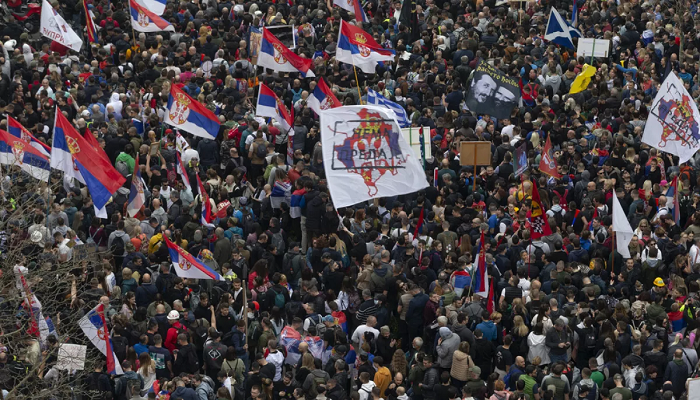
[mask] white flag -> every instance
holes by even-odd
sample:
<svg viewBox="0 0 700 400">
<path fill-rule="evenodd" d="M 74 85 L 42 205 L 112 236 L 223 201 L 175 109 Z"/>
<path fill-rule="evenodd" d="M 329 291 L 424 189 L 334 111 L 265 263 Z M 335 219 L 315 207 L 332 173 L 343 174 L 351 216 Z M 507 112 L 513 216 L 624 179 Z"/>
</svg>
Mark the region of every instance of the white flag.
<svg viewBox="0 0 700 400">
<path fill-rule="evenodd" d="M 107 359 L 107 365 L 106 372 L 112 375 L 119 375 L 123 374 L 120 362 L 114 352 L 108 328 L 106 322 L 107 317 L 105 314 L 106 311 L 104 305 L 100 303 L 79 320 L 79 325 L 85 335 Z"/>
<path fill-rule="evenodd" d="M 42 4 L 41 19 L 41 34 L 46 37 L 63 45 L 75 51 L 80 51 L 83 42 L 80 38 L 50 4 L 47 0 L 43 0 Z"/>
<path fill-rule="evenodd" d="M 323 111 L 320 115 L 323 157 L 323 162 L 333 202 L 336 208 L 348 206 L 375 198 L 395 196 L 415 192 L 428 186 L 425 174 L 421 166 L 420 157 L 416 156 L 402 134 L 394 112 L 384 107 L 376 106 L 344 106 Z"/>
<path fill-rule="evenodd" d="M 682 81 L 672 72 L 663 82 L 654 100 L 646 123 L 642 142 L 665 152 L 675 155 L 679 157 L 679 163 L 687 162 L 700 148 L 700 129 L 699 125 L 700 117 L 697 106 L 685 88 Z"/>
<path fill-rule="evenodd" d="M 615 193 L 613 193 L 613 206 L 612 215 L 613 219 L 612 226 L 615 234 L 617 250 L 623 257 L 630 258 L 630 254 L 628 246 L 634 234 L 634 232 L 620 203 Z"/>
</svg>

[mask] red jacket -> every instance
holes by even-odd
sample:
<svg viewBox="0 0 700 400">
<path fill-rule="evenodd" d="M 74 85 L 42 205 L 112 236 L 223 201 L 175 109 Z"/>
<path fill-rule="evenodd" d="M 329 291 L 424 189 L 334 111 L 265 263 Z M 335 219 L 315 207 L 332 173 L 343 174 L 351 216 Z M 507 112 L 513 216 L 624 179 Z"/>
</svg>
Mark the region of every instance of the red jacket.
<svg viewBox="0 0 700 400">
<path fill-rule="evenodd" d="M 164 345 L 164 347 L 168 349 L 171 353 L 177 348 L 177 343 L 178 329 L 186 330 L 186 327 L 177 321 L 168 329 L 166 339 Z"/>
</svg>

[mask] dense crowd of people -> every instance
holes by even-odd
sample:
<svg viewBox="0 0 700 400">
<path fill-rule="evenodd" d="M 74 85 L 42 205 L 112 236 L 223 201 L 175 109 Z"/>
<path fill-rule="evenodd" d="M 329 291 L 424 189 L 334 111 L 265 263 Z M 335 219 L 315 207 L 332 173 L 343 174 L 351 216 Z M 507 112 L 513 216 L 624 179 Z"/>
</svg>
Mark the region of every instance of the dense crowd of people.
<svg viewBox="0 0 700 400">
<path fill-rule="evenodd" d="M 372 76 L 334 59 L 340 19 L 355 23 L 355 16 L 331 4 L 305 0 L 265 3 L 237 0 L 169 2 L 163 15 L 176 31 L 144 34 L 131 30 L 128 2 L 85 0 L 97 23 L 99 40 L 77 53 L 26 30 L 26 21 L 10 16 L 2 30 L 4 56 L 0 56 L 0 108 L 50 147 L 56 111 L 64 114 L 83 135 L 94 135 L 110 162 L 128 179 L 106 207 L 107 218 L 97 217 L 88 190 L 54 170 L 50 185 L 38 182 L 19 169 L 3 166 L 0 248 L 3 259 L 2 319 L 0 341 L 0 388 L 4 397 L 206 400 L 444 400 L 680 400 L 688 398 L 688 379 L 698 376 L 697 308 L 700 303 L 700 197 L 695 160 L 679 166 L 678 158 L 641 142 L 653 99 L 666 75 L 675 73 L 697 99 L 700 33 L 694 4 L 656 0 L 578 1 L 578 27 L 585 37 L 610 40 L 609 57 L 590 60 L 542 39 L 551 5 L 571 21 L 572 2 L 417 1 L 418 30 L 399 22 L 402 1 L 369 0 L 364 5 L 369 21 L 359 25 L 383 46 L 397 50 L 396 62 L 381 62 Z M 405 109 L 414 127 L 430 127 L 431 156 L 423 161 L 430 186 L 421 191 L 336 209 L 327 188 L 318 119 L 306 100 L 322 78 L 344 105 L 358 104 L 369 87 Z M 250 56 L 250 30 L 262 26 L 290 26 L 296 38 L 294 52 L 314 60 L 315 79 L 257 68 Z M 520 82 L 522 100 L 506 120 L 469 112 L 467 100 L 470 79 L 480 59 Z M 177 85 L 218 115 L 222 126 L 215 141 L 180 132 L 163 123 L 170 85 Z M 124 374 L 110 375 L 107 360 L 78 329 L 78 319 L 102 303 L 112 347 Z M 56 328 L 45 341 L 30 322 L 34 315 L 18 295 L 11 266 L 26 265 L 28 284 Z M 295 113 L 293 132 L 281 129 L 278 121 L 255 117 L 257 86 L 262 81 Z M 166 238 L 224 277 L 221 281 L 182 278 L 172 268 Z M 613 196 L 617 197 L 634 231 L 627 259 L 616 250 L 612 224 Z M 461 141 L 491 141 L 492 165 L 475 167 L 460 165 Z M 57 349 L 63 343 L 87 344 L 86 371 L 59 371 Z M 125 211 L 135 167 L 146 185 L 146 203 L 133 218 Z M 52 5 L 79 33 L 86 23 L 82 2 L 67 0 Z M 552 234 L 535 239 L 530 218 L 535 187 Z M 546 140 L 552 143 L 559 178 L 545 175 L 538 168 Z M 569 95 L 569 87 L 587 62 L 598 69 L 585 91 Z M 474 288 L 480 257 L 488 269 L 491 297 Z M 513 164 L 515 149 L 525 143 L 528 168 L 518 177 Z M 212 228 L 201 224 L 202 199 L 208 199 L 215 218 Z M 293 162 L 287 162 L 287 146 L 293 134 Z M 178 151 L 186 170 L 178 174 Z M 22 4 L 9 4 L 10 11 L 21 12 Z M 208 195 L 198 193 L 197 175 Z M 54 390 L 68 381 L 72 391 Z"/>
</svg>

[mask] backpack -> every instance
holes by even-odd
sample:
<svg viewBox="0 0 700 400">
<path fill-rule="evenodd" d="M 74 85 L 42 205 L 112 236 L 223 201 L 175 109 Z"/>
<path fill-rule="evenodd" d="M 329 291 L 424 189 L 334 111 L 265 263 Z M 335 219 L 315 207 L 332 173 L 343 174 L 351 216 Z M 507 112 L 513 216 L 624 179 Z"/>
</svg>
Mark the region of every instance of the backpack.
<svg viewBox="0 0 700 400">
<path fill-rule="evenodd" d="M 119 236 L 115 236 L 110 249 L 113 255 L 117 257 L 123 257 L 125 254 L 125 243 L 123 238 Z"/>
<path fill-rule="evenodd" d="M 315 326 L 318 331 L 318 329 L 320 324 L 323 324 L 321 316 L 315 313 L 306 318 L 310 321 L 309 326 L 309 327 L 314 326 Z"/>
<path fill-rule="evenodd" d="M 138 379 L 129 379 L 124 377 L 125 382 L 124 383 L 124 395 L 127 400 L 132 398 L 135 394 L 140 396 L 141 388 L 141 381 Z"/>
<path fill-rule="evenodd" d="M 255 218 L 251 211 L 247 208 L 244 208 L 241 210 L 242 214 L 242 222 L 241 220 L 243 230 L 245 235 L 252 233 L 254 230 L 253 225 L 255 221 Z"/>
<path fill-rule="evenodd" d="M 692 183 L 696 182 L 695 173 L 695 171 L 690 166 L 686 165 L 680 167 L 679 181 L 682 182 L 687 180 L 691 183 Z"/>
<path fill-rule="evenodd" d="M 94 234 L 90 234 L 88 230 L 88 238 L 86 239 L 86 243 L 91 246 L 94 247 L 96 247 L 96 243 L 94 239 L 97 234 L 99 233 L 102 228 L 100 228 L 96 230 Z"/>
<path fill-rule="evenodd" d="M 209 390 L 207 391 L 203 388 L 203 384 L 196 388 L 196 391 L 200 400 L 202 397 L 200 392 L 204 392 L 208 400 L 215 400 L 217 399 L 216 394 L 212 388 L 212 386 L 213 382 L 207 382 L 209 386 L 208 387 Z M 212 379 L 207 376 L 202 376 L 202 380 L 203 382 L 208 381 L 212 381 L 210 380 Z"/>
<path fill-rule="evenodd" d="M 370 276 L 370 289 L 374 292 L 380 292 L 384 291 L 386 282 L 386 278 L 379 275 L 374 271 L 373 271 Z"/>
<path fill-rule="evenodd" d="M 267 149 L 264 143 L 259 143 L 257 145 L 256 143 L 255 155 L 258 157 L 256 158 L 265 159 L 267 155 Z"/>
<path fill-rule="evenodd" d="M 585 334 L 585 348 L 590 351 L 588 352 L 592 352 L 595 350 L 597 343 L 596 333 L 594 329 L 593 328 L 589 328 L 589 329 Z"/>
<path fill-rule="evenodd" d="M 126 178 L 129 174 L 129 168 L 128 164 L 124 161 L 122 160 L 118 160 L 115 164 L 115 168 L 120 174 Z"/>
<path fill-rule="evenodd" d="M 286 247 L 282 231 L 280 230 L 279 232 L 273 233 L 268 231 L 268 235 L 269 235 L 271 240 L 271 244 L 277 249 L 278 253 L 278 254 L 285 253 L 286 251 Z"/>
<path fill-rule="evenodd" d="M 275 291 L 272 287 L 269 290 L 275 295 L 274 300 L 274 306 L 278 307 L 281 310 L 283 310 L 285 305 L 286 300 L 285 299 L 284 292 L 282 291 L 279 292 Z"/>
<path fill-rule="evenodd" d="M 358 293 L 354 292 L 355 293 L 348 293 L 348 304 L 347 311 L 352 314 L 358 313 L 357 312 L 362 302 Z"/>
</svg>

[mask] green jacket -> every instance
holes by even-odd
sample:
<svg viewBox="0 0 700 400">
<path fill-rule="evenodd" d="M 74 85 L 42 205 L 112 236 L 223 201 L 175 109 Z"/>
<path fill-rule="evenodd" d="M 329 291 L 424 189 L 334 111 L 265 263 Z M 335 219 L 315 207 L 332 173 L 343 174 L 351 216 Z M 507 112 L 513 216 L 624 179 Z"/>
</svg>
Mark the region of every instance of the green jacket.
<svg viewBox="0 0 700 400">
<path fill-rule="evenodd" d="M 121 152 L 116 159 L 115 162 L 122 161 L 126 163 L 128 165 L 129 169 L 129 174 L 133 174 L 135 166 L 135 161 L 133 157 L 127 153 Z"/>
</svg>

